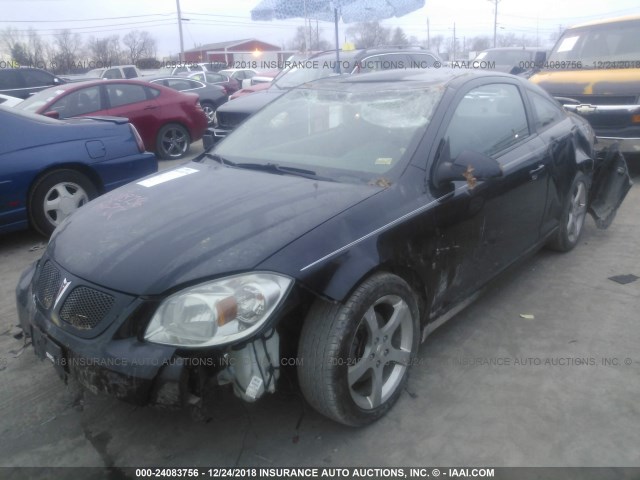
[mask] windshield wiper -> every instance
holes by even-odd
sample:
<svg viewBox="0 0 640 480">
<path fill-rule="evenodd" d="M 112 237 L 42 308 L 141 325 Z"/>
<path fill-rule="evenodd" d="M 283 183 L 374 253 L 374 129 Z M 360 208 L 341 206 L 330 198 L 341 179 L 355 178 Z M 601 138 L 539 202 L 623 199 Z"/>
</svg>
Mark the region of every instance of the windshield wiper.
<svg viewBox="0 0 640 480">
<path fill-rule="evenodd" d="M 315 180 L 330 181 L 335 181 L 334 179 L 318 175 L 315 171 L 293 167 L 283 166 L 273 163 L 259 164 L 261 163 L 238 163 L 231 165 L 237 168 L 250 169 L 268 172 L 271 173 L 292 175 Z"/>
<path fill-rule="evenodd" d="M 195 160 L 200 160 L 206 157 L 218 162 L 222 165 L 227 166 L 235 166 L 237 165 L 233 162 L 215 153 L 204 152 L 200 157 Z"/>
</svg>

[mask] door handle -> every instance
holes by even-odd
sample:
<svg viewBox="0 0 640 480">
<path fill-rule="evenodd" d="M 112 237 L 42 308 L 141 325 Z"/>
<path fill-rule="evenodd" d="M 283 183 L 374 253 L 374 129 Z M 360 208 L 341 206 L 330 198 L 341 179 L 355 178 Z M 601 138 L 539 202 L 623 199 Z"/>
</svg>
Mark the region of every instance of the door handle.
<svg viewBox="0 0 640 480">
<path fill-rule="evenodd" d="M 146 110 L 151 110 L 157 108 L 157 107 L 153 105 L 148 105 L 150 106 L 147 106 L 143 109 Z"/>
<path fill-rule="evenodd" d="M 536 180 L 537 179 L 539 174 L 545 169 L 545 165 L 541 164 L 536 168 L 532 170 L 529 171 L 529 174 L 532 180 Z"/>
</svg>

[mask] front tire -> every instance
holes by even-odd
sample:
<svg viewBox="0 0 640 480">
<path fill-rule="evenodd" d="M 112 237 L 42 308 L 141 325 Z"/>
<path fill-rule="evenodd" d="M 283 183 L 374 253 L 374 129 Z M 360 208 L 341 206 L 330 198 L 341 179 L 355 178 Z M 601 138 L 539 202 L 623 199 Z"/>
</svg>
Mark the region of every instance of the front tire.
<svg viewBox="0 0 640 480">
<path fill-rule="evenodd" d="M 64 169 L 50 172 L 38 180 L 32 189 L 29 204 L 29 213 L 32 226 L 40 233 L 45 236 L 49 236 L 60 223 L 83 205 L 98 196 L 98 191 L 91 181 L 84 175 L 74 170 Z"/>
<path fill-rule="evenodd" d="M 210 126 L 213 124 L 215 112 L 216 112 L 216 106 L 212 103 L 208 101 L 204 101 L 206 102 L 201 102 L 201 107 L 205 114 L 207 118 L 208 124 Z"/>
<path fill-rule="evenodd" d="M 168 124 L 163 126 L 158 133 L 156 145 L 156 152 L 161 159 L 172 160 L 179 159 L 185 156 L 189 150 L 191 141 L 188 131 L 182 126 L 178 124 Z"/>
<path fill-rule="evenodd" d="M 579 241 L 582 234 L 584 224 L 586 217 L 588 206 L 589 187 L 590 183 L 588 178 L 583 172 L 578 172 L 573 181 L 564 205 L 559 228 L 556 234 L 548 244 L 548 248 L 561 252 L 567 252 L 573 249 Z"/>
<path fill-rule="evenodd" d="M 414 292 L 403 279 L 388 273 L 379 273 L 364 281 L 344 304 L 332 304 L 319 299 L 311 308 L 302 329 L 299 346 L 300 364 L 298 374 L 301 389 L 308 402 L 322 414 L 345 425 L 360 426 L 374 422 L 388 412 L 400 395 L 407 380 L 409 368 L 417 352 L 419 343 L 419 311 Z"/>
</svg>

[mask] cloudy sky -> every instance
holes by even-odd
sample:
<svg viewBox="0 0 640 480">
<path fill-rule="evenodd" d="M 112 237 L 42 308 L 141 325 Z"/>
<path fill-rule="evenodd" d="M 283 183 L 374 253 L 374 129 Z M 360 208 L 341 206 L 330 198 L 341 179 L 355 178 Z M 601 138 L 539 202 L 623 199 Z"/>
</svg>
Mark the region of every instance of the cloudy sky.
<svg viewBox="0 0 640 480">
<path fill-rule="evenodd" d="M 0 0 L 0 30 L 9 26 L 23 30 L 33 27 L 45 38 L 52 39 L 58 29 L 67 28 L 82 34 L 86 38 L 118 34 L 122 36 L 132 29 L 148 30 L 158 41 L 158 57 L 179 52 L 179 40 L 175 0 Z M 288 43 L 294 36 L 296 27 L 303 25 L 303 20 L 296 19 L 267 22 L 252 22 L 249 13 L 261 0 L 180 0 L 183 17 L 185 50 L 201 44 L 246 38 L 255 38 L 281 46 Z M 640 2 L 636 0 L 537 0 L 533 1 L 513 0 L 500 0 L 498 4 L 498 25 L 500 34 L 509 32 L 540 38 L 542 44 L 547 43 L 551 34 L 558 31 L 560 27 L 602 18 L 640 13 Z M 426 38 L 426 27 L 428 18 L 431 35 L 451 36 L 455 22 L 457 38 L 485 35 L 492 38 L 493 30 L 494 0 L 427 0 L 425 7 L 404 17 L 385 20 L 384 25 L 388 27 L 400 26 L 409 34 L 420 39 Z M 333 25 L 326 22 L 320 22 L 323 36 L 330 41 L 333 37 Z M 341 41 L 344 40 L 345 25 L 341 23 Z"/>
</svg>

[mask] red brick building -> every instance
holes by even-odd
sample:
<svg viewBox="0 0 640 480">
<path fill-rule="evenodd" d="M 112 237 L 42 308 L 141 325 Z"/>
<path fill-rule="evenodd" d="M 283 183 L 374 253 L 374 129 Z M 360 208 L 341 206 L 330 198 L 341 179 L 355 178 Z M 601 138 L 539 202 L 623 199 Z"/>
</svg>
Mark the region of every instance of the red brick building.
<svg viewBox="0 0 640 480">
<path fill-rule="evenodd" d="M 280 47 L 255 39 L 237 40 L 207 44 L 194 48 L 185 51 L 185 61 L 194 63 L 211 62 L 224 62 L 230 65 L 234 65 L 243 61 L 252 61 L 259 60 L 273 62 L 283 62 L 292 53 L 287 51 L 282 51 Z"/>
</svg>

